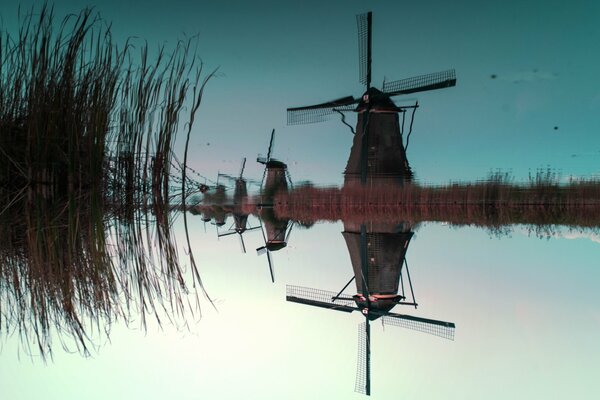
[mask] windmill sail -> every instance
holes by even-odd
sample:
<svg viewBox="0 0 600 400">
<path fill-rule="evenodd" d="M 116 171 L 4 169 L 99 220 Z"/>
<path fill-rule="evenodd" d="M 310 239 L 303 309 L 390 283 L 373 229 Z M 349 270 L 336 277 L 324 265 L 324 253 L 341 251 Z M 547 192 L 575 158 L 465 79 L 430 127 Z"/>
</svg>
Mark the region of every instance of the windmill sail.
<svg viewBox="0 0 600 400">
<path fill-rule="evenodd" d="M 454 69 L 417 76 L 390 82 L 385 82 L 383 88 L 383 92 L 391 96 L 432 90 L 455 86 L 456 82 L 456 77 Z"/>
<path fill-rule="evenodd" d="M 269 268 L 271 278 L 272 282 L 273 284 L 274 282 L 274 273 L 272 261 L 271 256 L 269 251 L 266 252 L 267 256 Z"/>
<path fill-rule="evenodd" d="M 370 86 L 371 78 L 371 40 L 372 34 L 371 30 L 372 22 L 372 13 L 368 11 L 368 13 L 357 15 L 358 40 L 359 60 L 359 82 L 367 86 L 367 90 Z"/>
<path fill-rule="evenodd" d="M 339 99 L 319 104 L 309 106 L 290 108 L 287 109 L 287 121 L 288 125 L 308 124 L 311 123 L 323 122 L 327 116 L 331 115 L 339 111 L 353 111 L 360 100 L 351 96 L 347 96 Z"/>
<path fill-rule="evenodd" d="M 358 346 L 357 367 L 355 385 L 355 391 L 362 394 L 370 395 L 370 374 L 371 370 L 370 355 L 370 329 L 368 320 L 358 325 Z"/>
<path fill-rule="evenodd" d="M 266 157 L 258 157 L 256 161 L 263 164 L 267 164 L 270 160 L 271 162 L 271 154 L 273 146 L 274 140 L 275 129 L 273 129 L 271 135 L 268 149 Z"/>
<path fill-rule="evenodd" d="M 358 310 L 353 300 L 345 298 L 337 298 L 334 302 L 333 300 L 338 294 L 334 292 L 297 286 L 287 285 L 286 288 L 286 300 L 292 302 L 304 304 L 323 308 L 332 309 L 345 312 L 352 312 Z"/>
<path fill-rule="evenodd" d="M 384 324 L 401 327 L 429 334 L 450 340 L 454 340 L 455 327 L 454 323 L 416 317 L 413 316 L 389 313 L 382 317 L 382 319 Z"/>
</svg>

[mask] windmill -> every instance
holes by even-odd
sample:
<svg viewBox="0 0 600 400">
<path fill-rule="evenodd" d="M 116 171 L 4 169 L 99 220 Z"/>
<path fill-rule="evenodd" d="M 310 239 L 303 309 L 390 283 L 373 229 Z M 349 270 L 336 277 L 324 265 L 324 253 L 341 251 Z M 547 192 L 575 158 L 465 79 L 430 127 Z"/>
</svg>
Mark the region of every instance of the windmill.
<svg viewBox="0 0 600 400">
<path fill-rule="evenodd" d="M 365 93 L 360 97 L 348 96 L 320 104 L 287 109 L 288 125 L 322 122 L 328 115 L 338 113 L 342 115 L 342 121 L 347 125 L 343 112 L 358 112 L 358 117 L 352 147 L 345 171 L 345 183 L 359 181 L 364 185 L 368 179 L 395 179 L 401 181 L 412 179 L 412 174 L 406 156 L 406 150 L 411 132 L 417 103 L 407 106 L 396 106 L 391 97 L 449 87 L 456 84 L 455 70 L 448 70 L 390 82 L 384 82 L 381 90 L 371 87 L 372 47 L 372 12 L 357 16 L 359 46 L 359 82 L 365 85 Z M 405 144 L 403 138 L 407 110 L 412 110 L 410 125 Z M 399 114 L 403 114 L 401 124 Z"/>
<path fill-rule="evenodd" d="M 286 164 L 271 157 L 274 142 L 275 128 L 271 133 L 267 155 L 266 157 L 258 157 L 257 162 L 265 165 L 261 188 L 261 201 L 259 205 L 261 225 L 264 225 L 263 236 L 265 245 L 257 248 L 257 254 L 261 255 L 266 253 L 272 282 L 274 282 L 273 263 L 270 253 L 286 247 L 293 225 L 288 219 L 281 220 L 276 217 L 273 208 L 274 198 L 277 192 L 288 190 L 288 179 L 289 181 L 289 186 L 292 186 Z"/>
<path fill-rule="evenodd" d="M 243 158 L 239 174 L 236 178 L 225 174 L 220 175 L 235 181 L 235 186 L 233 198 L 233 213 L 234 222 L 227 232 L 218 234 L 218 237 L 222 237 L 237 234 L 239 235 L 240 243 L 243 253 L 246 253 L 246 249 L 243 238 L 243 234 L 248 231 L 260 229 L 260 226 L 252 227 L 248 227 L 248 214 L 243 212 L 242 207 L 244 199 L 248 197 L 247 184 L 247 180 L 243 176 L 246 162 L 246 158 Z"/>
<path fill-rule="evenodd" d="M 209 209 L 204 215 L 209 215 L 214 219 L 214 223 L 218 228 L 226 224 L 227 213 L 224 207 L 227 197 L 226 192 L 228 188 L 221 184 L 217 183 L 214 192 L 208 192 L 204 193 L 204 198 L 203 202 Z"/>
<path fill-rule="evenodd" d="M 453 340 L 455 327 L 454 323 L 390 312 L 397 305 L 417 306 L 407 265 L 405 269 L 410 286 L 412 302 L 406 300 L 403 289 L 402 295 L 398 295 L 398 279 L 402 282 L 403 287 L 402 267 L 409 242 L 413 234 L 409 229 L 402 232 L 390 233 L 386 235 L 369 233 L 363 223 L 359 232 L 344 231 L 344 237 L 349 248 L 354 271 L 354 276 L 338 293 L 315 289 L 288 285 L 286 291 L 286 300 L 292 302 L 349 313 L 360 311 L 365 319 L 359 326 L 357 370 L 355 390 L 360 393 L 371 395 L 371 345 L 370 322 L 380 318 L 383 324 L 406 328 Z M 342 294 L 354 279 L 356 280 L 357 294 L 350 296 Z M 389 248 L 380 255 L 378 250 Z M 391 264 L 395 264 L 397 268 L 390 268 Z M 392 245 L 395 240 L 397 246 Z"/>
<path fill-rule="evenodd" d="M 288 191 L 288 182 L 289 176 L 287 168 L 287 164 L 271 157 L 274 141 L 275 129 L 273 129 L 271 135 L 268 149 L 266 157 L 258 157 L 256 161 L 266 166 L 263 174 L 263 178 L 261 182 L 261 196 L 262 198 L 260 206 L 272 206 L 275 194 L 279 191 Z"/>
</svg>

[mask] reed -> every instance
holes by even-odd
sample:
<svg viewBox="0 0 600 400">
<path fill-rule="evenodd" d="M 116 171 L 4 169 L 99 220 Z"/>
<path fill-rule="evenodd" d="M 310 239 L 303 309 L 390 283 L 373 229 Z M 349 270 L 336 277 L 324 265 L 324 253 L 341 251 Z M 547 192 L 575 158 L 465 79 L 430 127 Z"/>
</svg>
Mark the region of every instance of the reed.
<svg viewBox="0 0 600 400">
<path fill-rule="evenodd" d="M 470 183 L 455 183 L 437 186 L 423 186 L 415 183 L 398 186 L 373 183 L 369 186 L 349 185 L 342 188 L 317 188 L 310 186 L 299 187 L 292 191 L 278 193 L 275 199 L 275 210 L 278 218 L 287 218 L 305 222 L 328 221 L 382 221 L 393 219 L 417 223 L 425 221 L 442 221 L 454 224 L 496 227 L 513 224 L 552 225 L 563 225 L 585 227 L 600 227 L 600 182 L 596 180 L 575 180 L 565 183 L 559 183 L 558 178 L 541 170 L 526 183 L 515 184 L 507 176 L 493 176 L 487 180 Z"/>
<path fill-rule="evenodd" d="M 136 50 L 129 42 L 120 47 L 113 43 L 109 28 L 88 8 L 56 25 L 52 7 L 45 5 L 35 15 L 33 10 L 20 20 L 20 29 L 16 37 L 4 32 L 0 40 L 0 227 L 0 332 L 6 336 L 16 332 L 25 348 L 44 357 L 51 356 L 53 340 L 58 336 L 63 345 L 87 355 L 95 342 L 91 334 L 108 334 L 111 324 L 118 319 L 127 322 L 138 316 L 143 327 L 151 314 L 160 324 L 163 318 L 185 325 L 185 314 L 198 312 L 197 292 L 187 283 L 186 274 L 194 276 L 193 283 L 203 290 L 195 261 L 187 268 L 179 259 L 172 227 L 174 216 L 173 198 L 186 203 L 186 166 L 178 162 L 173 151 L 178 131 L 186 124 L 188 137 L 209 74 L 205 77 L 190 41 L 180 42 L 170 53 L 162 48 L 152 62 L 146 45 Z M 183 121 L 181 115 L 191 101 L 191 105 Z"/>
</svg>

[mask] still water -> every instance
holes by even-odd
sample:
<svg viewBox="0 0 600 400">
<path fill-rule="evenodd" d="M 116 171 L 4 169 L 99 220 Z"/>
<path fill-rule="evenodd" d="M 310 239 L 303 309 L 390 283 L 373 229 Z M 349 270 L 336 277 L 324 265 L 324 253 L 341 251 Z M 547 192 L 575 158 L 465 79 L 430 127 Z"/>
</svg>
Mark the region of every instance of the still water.
<svg viewBox="0 0 600 400">
<path fill-rule="evenodd" d="M 256 5 L 171 2 L 169 21 L 160 2 L 117 4 L 98 0 L 94 6 L 113 24 L 114 41 L 137 35 L 153 43 L 175 43 L 180 32 L 199 32 L 198 51 L 210 72 L 220 64 L 220 70 L 208 83 L 187 148 L 184 122 L 172 151 L 181 162 L 186 151 L 190 191 L 207 186 L 191 196 L 185 215 L 175 204 L 167 214 L 164 199 L 143 182 L 118 175 L 134 162 L 150 165 L 155 177 L 179 179 L 180 170 L 162 171 L 161 139 L 145 149 L 155 154 L 141 159 L 126 146 L 118 147 L 107 168 L 117 184 L 102 190 L 110 194 L 99 229 L 92 205 L 99 195 L 81 178 L 76 198 L 45 188 L 12 202 L 10 188 L 24 183 L 10 177 L 16 153 L 9 152 L 22 124 L 4 124 L 2 179 L 5 184 L 2 232 L 9 246 L 2 247 L 0 398 L 5 399 L 293 398 L 364 398 L 367 390 L 374 399 L 591 398 L 599 397 L 597 332 L 600 327 L 598 190 L 600 89 L 596 77 L 600 60 L 591 49 L 600 39 L 598 4 L 582 1 L 572 5 L 542 3 L 487 5 L 477 3 L 408 5 L 389 2 L 373 5 L 373 63 L 357 56 L 357 31 L 365 32 L 364 5 L 359 2 L 297 5 L 266 1 Z M 419 101 L 409 147 L 399 152 L 397 142 L 377 147 L 396 151 L 369 154 L 363 141 L 378 135 L 367 129 L 390 130 L 398 111 L 368 87 L 374 86 L 388 93 L 429 83 L 443 90 L 402 94 L 407 124 L 398 128 L 406 144 L 415 103 Z M 276 191 L 348 186 L 384 176 L 385 186 L 370 185 L 369 196 L 346 204 L 349 208 L 324 207 L 337 188 L 309 198 L 312 219 L 274 197 Z M 491 172 L 523 185 L 550 171 L 536 191 L 495 185 L 493 208 L 482 196 L 458 208 L 455 193 L 467 193 Z M 286 115 L 285 108 L 320 103 L 334 98 L 339 111 L 362 110 L 358 117 L 350 111 L 344 125 L 336 110 L 300 125 Z M 427 202 L 408 209 L 370 207 L 362 202 L 418 192 Z M 566 206 L 547 205 L 549 187 L 575 185 L 583 179 L 593 188 L 570 191 Z M 261 197 L 258 184 L 248 186 L 248 199 L 234 183 L 244 156 L 244 176 L 264 183 Z M 3 29 L 15 31 L 15 10 L 2 3 Z M 226 209 L 248 218 L 242 238 L 234 231 L 236 220 Z M 414 83 L 394 80 L 437 71 L 450 71 Z M 57 2 L 56 14 L 79 11 L 77 3 Z M 101 273 L 109 256 L 116 275 Z M 460 190 L 435 189 L 450 182 L 460 182 Z M 146 128 L 142 122 L 137 120 L 132 136 Z M 72 318 L 73 304 L 81 306 L 79 318 Z M 40 215 L 53 217 L 43 230 Z M 64 266 L 74 267 L 64 278 L 60 273 Z M 61 268 L 43 269 L 50 260 Z"/>
</svg>

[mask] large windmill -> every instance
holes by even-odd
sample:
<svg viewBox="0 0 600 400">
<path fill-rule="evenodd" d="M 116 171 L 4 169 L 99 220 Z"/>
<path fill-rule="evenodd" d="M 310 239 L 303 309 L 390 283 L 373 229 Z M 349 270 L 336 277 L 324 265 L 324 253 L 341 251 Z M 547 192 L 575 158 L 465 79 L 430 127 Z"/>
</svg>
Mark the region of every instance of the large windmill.
<svg viewBox="0 0 600 400">
<path fill-rule="evenodd" d="M 359 349 L 355 390 L 360 393 L 370 395 L 371 387 L 371 345 L 370 322 L 380 318 L 383 324 L 402 327 L 427 333 L 444 338 L 453 340 L 455 327 L 454 323 L 391 312 L 396 305 L 408 305 L 416 307 L 412 285 L 407 263 L 405 270 L 409 283 L 412 301 L 405 301 L 404 288 L 404 280 L 402 276 L 402 266 L 405 261 L 405 253 L 413 233 L 408 229 L 401 232 L 385 234 L 377 233 L 368 233 L 366 226 L 362 224 L 359 232 L 344 231 L 344 237 L 349 249 L 355 275 L 338 293 L 315 289 L 288 285 L 286 293 L 287 301 L 349 313 L 356 311 L 361 312 L 365 319 L 359 326 Z M 351 296 L 342 294 L 354 279 L 356 282 L 357 294 Z M 402 294 L 398 294 L 398 281 L 402 282 Z"/>
<path fill-rule="evenodd" d="M 232 204 L 234 222 L 227 232 L 218 234 L 219 237 L 230 236 L 228 235 L 238 234 L 242 251 L 246 254 L 246 249 L 243 237 L 244 232 L 260 229 L 260 226 L 248 227 L 248 214 L 244 212 L 242 208 L 244 200 L 248 197 L 247 180 L 243 176 L 246 162 L 246 158 L 243 158 L 239 174 L 236 178 L 225 174 L 220 175 L 224 177 L 233 180 L 235 184 L 233 199 L 233 206 Z"/>
<path fill-rule="evenodd" d="M 406 149 L 411 131 L 415 112 L 418 103 L 408 106 L 397 106 L 390 97 L 449 87 L 456 84 L 455 70 L 448 70 L 390 82 L 384 82 L 381 90 L 371 87 L 372 47 L 372 13 L 357 15 L 359 47 L 359 82 L 365 85 L 365 93 L 360 97 L 348 96 L 320 104 L 302 107 L 288 108 L 288 125 L 322 122 L 327 115 L 352 111 L 359 113 L 352 147 L 345 171 L 345 182 L 360 181 L 364 185 L 368 179 L 393 179 L 401 181 L 412 179 L 412 174 L 406 156 Z M 403 138 L 406 112 L 411 109 L 410 126 L 405 145 Z M 403 114 L 401 124 L 399 114 Z"/>
</svg>

